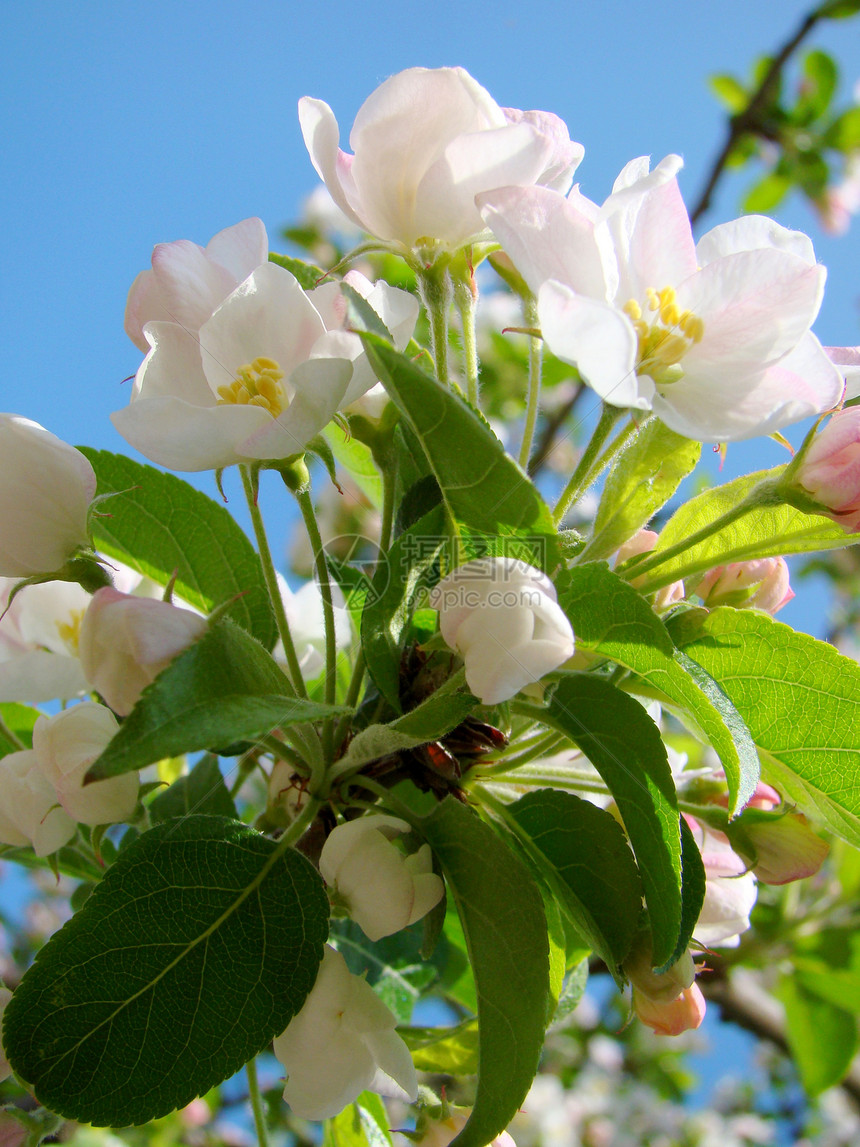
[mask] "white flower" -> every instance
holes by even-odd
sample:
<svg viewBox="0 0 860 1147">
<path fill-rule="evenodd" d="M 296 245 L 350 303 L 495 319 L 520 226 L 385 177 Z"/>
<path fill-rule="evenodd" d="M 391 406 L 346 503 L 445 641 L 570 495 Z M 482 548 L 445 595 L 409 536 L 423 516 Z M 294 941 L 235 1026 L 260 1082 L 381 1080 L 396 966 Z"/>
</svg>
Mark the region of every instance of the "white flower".
<svg viewBox="0 0 860 1147">
<path fill-rule="evenodd" d="M 296 591 L 292 591 L 283 576 L 278 572 L 277 578 L 302 675 L 306 680 L 314 680 L 325 668 L 325 628 L 323 603 L 318 583 L 314 581 L 307 582 Z M 352 629 L 349 613 L 345 606 L 345 600 L 339 586 L 332 584 L 332 594 L 335 623 L 335 644 L 338 651 L 349 648 L 352 638 Z M 274 659 L 285 664 L 284 644 L 279 640 L 273 652 Z"/>
<path fill-rule="evenodd" d="M 283 1095 L 297 1116 L 317 1120 L 335 1116 L 367 1088 L 388 1096 L 414 1101 L 417 1096 L 417 1077 L 408 1049 L 395 1031 L 396 1019 L 363 979 L 350 973 L 342 956 L 327 944 L 316 981 L 304 1005 L 282 1034 L 274 1039 L 274 1052 L 289 1074 Z"/>
<path fill-rule="evenodd" d="M 409 822 L 387 815 L 370 815 L 338 825 L 326 840 L 319 861 L 320 871 L 326 882 L 344 902 L 351 917 L 373 941 L 401 930 L 420 919 L 438 903 L 444 894 L 443 881 L 432 870 L 432 855 L 429 845 L 425 844 L 409 857 L 397 849 L 390 838 L 410 830 Z"/>
<path fill-rule="evenodd" d="M 250 218 L 217 233 L 205 249 L 188 240 L 157 244 L 152 253 L 152 268 L 141 272 L 134 281 L 128 295 L 125 317 L 126 332 L 138 348 L 145 352 L 150 349 L 142 328 L 150 321 L 169 321 L 196 332 L 226 297 L 259 266 L 268 260 L 268 241 L 265 227 L 259 218 Z"/>
<path fill-rule="evenodd" d="M 31 844 L 37 856 L 46 856 L 65 845 L 76 833 L 76 822 L 60 805 L 55 790 L 40 768 L 37 754 L 30 749 L 8 754 L 0 760 L 0 842 L 19 847 Z"/>
<path fill-rule="evenodd" d="M 55 581 L 27 586 L 17 594 L 7 612 L 3 612 L 16 579 L 8 579 L 0 588 L 0 670 L 0 702 L 40 703 L 52 700 L 69 700 L 84 692 L 88 684 L 77 655 L 80 624 L 91 597 L 78 583 Z"/>
<path fill-rule="evenodd" d="M 456 249 L 476 240 L 485 229 L 475 205 L 475 195 L 500 186 L 542 184 L 566 192 L 584 149 L 570 140 L 565 125 L 554 114 L 504 109 L 462 68 L 411 68 L 394 75 L 377 88 L 359 109 L 350 136 L 353 156 L 339 150 L 339 128 L 331 108 L 321 100 L 305 97 L 299 101 L 299 119 L 310 158 L 336 204 L 351 221 L 378 238 L 412 247 L 430 239 Z"/>
<path fill-rule="evenodd" d="M 83 779 L 90 765 L 99 757 L 119 728 L 116 718 L 105 706 L 87 701 L 65 710 L 53 717 L 41 716 L 37 719 L 33 733 L 33 750 L 39 770 L 55 792 L 55 798 L 70 817 L 83 824 L 96 825 L 128 821 L 135 810 L 139 785 L 136 771 L 83 786 Z"/>
<path fill-rule="evenodd" d="M 464 659 L 467 685 L 486 706 L 512 698 L 525 685 L 537 681 L 571 657 L 574 649 L 574 636 L 568 619 L 557 603 L 555 588 L 543 573 L 522 561 L 505 557 L 473 560 L 453 570 L 430 593 L 430 607 L 439 610 L 442 636 L 449 646 L 457 650 Z"/>
<path fill-rule="evenodd" d="M 79 649 L 81 664 L 87 679 L 117 714 L 124 716 L 131 712 L 144 688 L 181 652 L 205 633 L 208 621 L 197 614 L 166 602 L 122 593 L 109 586 L 94 593 L 81 623 Z"/>
<path fill-rule="evenodd" d="M 298 455 L 341 407 L 357 398 L 376 381 L 365 357 L 360 337 L 346 329 L 347 307 L 337 282 L 305 293 L 291 273 L 272 263 L 261 264 L 195 330 L 174 322 L 148 321 L 142 331 L 151 348 L 137 374 L 129 406 L 111 415 L 115 426 L 128 442 L 153 461 L 173 470 L 196 471 L 256 460 L 281 459 Z M 406 292 L 353 275 L 349 282 L 381 317 L 401 348 L 409 340 L 418 305 Z"/>
<path fill-rule="evenodd" d="M 740 934 L 750 928 L 749 917 L 757 898 L 756 878 L 744 862 L 734 851 L 724 834 L 710 829 L 691 818 L 687 818 L 701 853 L 706 875 L 705 896 L 699 918 L 693 932 L 694 939 L 705 946 L 736 947 L 740 944 Z"/>
<path fill-rule="evenodd" d="M 88 460 L 79 452 L 33 421 L 14 414 L 0 414 L 0 576 L 22 578 L 58 571 L 78 549 L 88 546 L 87 514 L 96 490 L 96 476 Z"/>
<path fill-rule="evenodd" d="M 538 298 L 541 329 L 553 353 L 578 367 L 584 379 L 604 400 L 616 406 L 654 411 L 674 431 L 696 439 L 725 442 L 767 433 L 837 405 L 842 389 L 841 375 L 810 331 L 822 298 L 826 270 L 816 263 L 809 238 L 761 216 L 749 216 L 715 228 L 696 244 L 675 176 L 682 161 L 670 155 L 651 172 L 646 158 L 628 163 L 601 208 L 574 190 L 568 199 L 543 188 L 506 188 L 481 197 L 483 215 Z"/>
</svg>

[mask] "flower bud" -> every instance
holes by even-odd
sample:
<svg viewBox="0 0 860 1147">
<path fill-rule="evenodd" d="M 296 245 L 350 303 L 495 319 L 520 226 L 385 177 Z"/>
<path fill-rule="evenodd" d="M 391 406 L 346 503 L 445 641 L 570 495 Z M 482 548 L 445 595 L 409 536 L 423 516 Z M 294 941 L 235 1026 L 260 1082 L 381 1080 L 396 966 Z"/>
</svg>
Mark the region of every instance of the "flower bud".
<svg viewBox="0 0 860 1147">
<path fill-rule="evenodd" d="M 55 798 L 70 817 L 83 824 L 97 825 L 128 821 L 134 813 L 139 785 L 137 772 L 128 773 L 84 786 L 83 781 L 88 768 L 101 754 L 119 727 L 115 717 L 106 707 L 92 702 L 83 702 L 52 717 L 40 716 L 36 722 L 33 734 L 34 753 L 41 773 L 56 793 Z"/>
<path fill-rule="evenodd" d="M 0 576 L 23 578 L 56 572 L 81 548 L 89 545 L 87 523 L 88 508 L 96 492 L 96 476 L 88 459 L 34 421 L 16 415 L 0 413 L 0 455 L 3 461 L 0 470 Z"/>
<path fill-rule="evenodd" d="M 205 633 L 208 623 L 200 615 L 165 602 L 121 593 L 110 587 L 105 587 L 94 594 L 81 624 L 79 651 L 81 663 L 88 680 L 117 714 L 124 716 L 131 712 L 141 693 L 176 656 Z"/>
<path fill-rule="evenodd" d="M 624 970 L 631 982 L 633 994 L 633 1006 L 638 1018 L 659 1035 L 677 1035 L 700 1026 L 705 1014 L 705 1000 L 695 982 L 695 967 L 689 950 L 664 973 L 654 972 L 651 967 L 652 953 L 649 937 L 642 935 L 634 943 L 634 949 L 624 964 Z"/>
<path fill-rule="evenodd" d="M 55 790 L 40 769 L 36 753 L 30 749 L 5 755 L 0 761 L 0 841 L 17 847 L 32 845 L 36 855 L 41 857 L 53 853 L 71 840 L 77 830 L 75 822 L 60 805 Z"/>
<path fill-rule="evenodd" d="M 772 814 L 758 813 L 752 810 L 730 824 L 727 829 L 734 848 L 746 857 L 755 876 L 764 883 L 778 885 L 785 884 L 814 875 L 820 868 L 830 849 L 829 844 L 811 830 L 805 817 L 799 813 Z"/>
<path fill-rule="evenodd" d="M 493 705 L 511 698 L 526 685 L 537 681 L 570 658 L 574 650 L 574 636 L 568 619 L 558 604 L 554 586 L 546 575 L 522 561 L 507 557 L 494 557 L 473 560 L 455 569 L 433 588 L 430 597 L 430 607 L 439 611 L 440 628 L 445 642 L 463 657 L 468 687 L 486 705 Z"/>
<path fill-rule="evenodd" d="M 444 886 L 440 877 L 432 872 L 432 854 L 428 844 L 407 857 L 391 841 L 391 837 L 409 831 L 410 825 L 401 819 L 385 815 L 370 815 L 336 826 L 326 841 L 320 857 L 320 870 L 326 882 L 344 902 L 351 917 L 373 941 L 401 930 L 421 918 L 437 904 L 444 894 Z"/>
<path fill-rule="evenodd" d="M 795 475 L 795 481 L 829 511 L 828 516 L 851 533 L 860 531 L 860 407 L 850 407 L 834 414 L 822 430 L 814 439 L 802 459 Z"/>
<path fill-rule="evenodd" d="M 789 585 L 789 572 L 786 560 L 780 556 L 734 563 L 716 567 L 707 572 L 699 584 L 696 591 L 707 607 L 712 608 L 724 605 L 740 608 L 745 607 L 761 609 L 774 615 L 796 595 Z"/>
<path fill-rule="evenodd" d="M 336 1115 L 368 1088 L 386 1096 L 415 1101 L 418 1089 L 416 1073 L 409 1051 L 395 1030 L 395 1017 L 364 979 L 350 973 L 342 955 L 326 944 L 317 979 L 302 1008 L 282 1034 L 274 1039 L 274 1052 L 289 1074 L 283 1096 L 297 1116 L 315 1121 Z"/>
<path fill-rule="evenodd" d="M 652 551 L 656 546 L 659 536 L 656 532 L 643 528 L 621 546 L 617 552 L 616 559 L 616 567 L 632 557 Z M 658 590 L 654 598 L 654 607 L 658 610 L 664 610 L 685 599 L 685 587 L 683 581 L 676 581 Z M 637 588 L 645 581 L 645 575 L 638 579 L 632 579 L 630 584 Z"/>
</svg>

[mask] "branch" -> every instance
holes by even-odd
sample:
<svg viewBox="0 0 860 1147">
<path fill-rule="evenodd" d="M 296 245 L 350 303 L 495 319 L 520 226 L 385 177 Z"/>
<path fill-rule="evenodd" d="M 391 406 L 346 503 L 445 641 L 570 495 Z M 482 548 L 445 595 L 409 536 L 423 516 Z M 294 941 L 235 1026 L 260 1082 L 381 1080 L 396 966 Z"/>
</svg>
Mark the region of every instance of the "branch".
<svg viewBox="0 0 860 1147">
<path fill-rule="evenodd" d="M 690 217 L 693 224 L 708 210 L 715 189 L 738 139 L 747 132 L 755 132 L 758 126 L 758 118 L 783 68 L 791 56 L 819 21 L 824 18 L 824 4 L 808 14 L 792 37 L 786 42 L 772 61 L 763 79 L 744 110 L 731 118 L 729 122 L 729 131 L 723 147 L 714 163 L 698 202 Z"/>
<path fill-rule="evenodd" d="M 555 436 L 575 407 L 578 401 L 586 391 L 584 384 L 579 384 L 571 397 L 560 406 L 550 415 L 546 415 L 538 440 L 528 465 L 529 477 L 534 478 L 542 470 L 555 445 Z"/>
</svg>

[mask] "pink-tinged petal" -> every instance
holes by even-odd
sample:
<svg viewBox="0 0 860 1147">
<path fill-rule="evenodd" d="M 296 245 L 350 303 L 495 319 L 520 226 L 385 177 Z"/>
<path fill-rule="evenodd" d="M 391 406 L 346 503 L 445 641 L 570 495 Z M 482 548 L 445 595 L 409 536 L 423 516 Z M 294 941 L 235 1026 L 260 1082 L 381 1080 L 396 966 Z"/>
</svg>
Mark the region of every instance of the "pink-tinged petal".
<svg viewBox="0 0 860 1147">
<path fill-rule="evenodd" d="M 174 397 L 196 405 L 212 405 L 215 401 L 202 368 L 199 336 L 173 323 L 165 322 L 151 322 L 146 324 L 145 335 L 151 350 L 137 372 L 132 395 L 132 404 L 143 398 Z"/>
<path fill-rule="evenodd" d="M 242 281 L 260 265 L 268 261 L 268 240 L 265 226 L 260 218 L 252 217 L 219 232 L 210 241 L 206 248 L 206 255 L 212 260 L 229 271 L 237 284 Z"/>
<path fill-rule="evenodd" d="M 495 234 L 534 293 L 549 279 L 557 280 L 579 294 L 602 300 L 607 298 L 607 283 L 600 251 L 595 240 L 593 220 L 598 208 L 578 194 L 567 200 L 556 192 L 540 187 L 505 187 L 476 197 L 485 221 Z"/>
<path fill-rule="evenodd" d="M 638 343 L 635 332 L 625 315 L 606 304 L 577 295 L 564 285 L 551 280 L 540 288 L 538 306 L 541 328 L 548 346 L 559 358 L 576 366 L 588 384 L 605 400 L 613 405 L 645 410 L 650 409 L 654 388 L 649 377 L 637 378 L 635 367 Z"/>
<path fill-rule="evenodd" d="M 306 292 L 307 296 L 319 314 L 326 330 L 340 329 L 344 324 L 348 315 L 348 306 L 338 280 L 329 280 Z"/>
<path fill-rule="evenodd" d="M 198 245 L 188 240 L 180 240 L 175 242 L 158 244 L 152 253 L 152 269 L 161 293 L 161 304 L 170 320 L 192 331 L 198 330 L 236 285 L 236 279 L 227 269 L 207 258 L 206 252 Z"/>
<path fill-rule="evenodd" d="M 844 396 L 846 401 L 860 396 L 860 347 L 824 347 L 825 352 L 838 369 L 845 380 L 846 387 Z"/>
<path fill-rule="evenodd" d="M 266 414 L 267 423 L 241 442 L 238 450 L 246 458 L 269 459 L 286 458 L 301 452 L 310 440 L 326 426 L 342 403 L 352 374 L 351 363 L 342 359 L 330 358 L 319 358 L 302 363 L 291 373 L 290 382 L 295 389 L 294 396 L 286 410 L 275 420 Z M 248 409 L 242 407 L 230 409 Z"/>
<path fill-rule="evenodd" d="M 621 271 L 618 301 L 622 304 L 630 298 L 642 300 L 648 286 L 657 289 L 676 284 L 695 273 L 698 265 L 689 217 L 674 174 L 682 164 L 678 156 L 669 156 L 647 175 L 613 193 L 603 206 L 601 214 L 612 237 Z"/>
<path fill-rule="evenodd" d="M 382 279 L 374 284 L 359 272 L 353 270 L 344 275 L 344 281 L 360 293 L 379 316 L 392 338 L 393 343 L 398 350 L 404 350 L 412 336 L 420 308 L 418 300 L 409 292 L 393 287 Z"/>
<path fill-rule="evenodd" d="M 255 433 L 273 421 L 270 414 L 260 407 L 233 405 L 196 406 L 170 395 L 150 398 L 143 398 L 112 414 L 111 421 L 128 443 L 152 461 L 171 470 L 192 472 L 225 467 L 254 456 L 244 454 L 239 447 Z"/>
<path fill-rule="evenodd" d="M 584 155 L 584 149 L 582 145 L 571 140 L 567 126 L 562 119 L 553 113 L 534 110 L 525 111 L 509 108 L 502 108 L 503 112 L 509 123 L 525 122 L 531 125 L 547 139 L 550 146 L 546 165 L 539 177 L 539 184 L 565 194 L 570 190 L 573 175 Z"/>
<path fill-rule="evenodd" d="M 678 307 L 691 310 L 704 321 L 704 332 L 701 342 L 690 348 L 683 361 L 684 372 L 711 376 L 715 383 L 738 372 L 751 373 L 777 361 L 793 349 L 808 331 L 818 312 L 823 294 L 826 273 L 823 267 L 809 264 L 798 256 L 774 249 L 761 249 L 727 256 L 704 267 L 677 288 Z"/>
<path fill-rule="evenodd" d="M 358 399 L 378 381 L 364 352 L 364 347 L 358 335 L 346 330 L 327 331 L 315 344 L 310 356 L 311 360 L 324 359 L 346 360 L 352 364 L 352 372 L 349 384 L 341 400 L 340 406 L 347 406 Z"/>
<path fill-rule="evenodd" d="M 149 345 L 142 329 L 146 323 L 153 320 L 169 321 L 169 316 L 163 304 L 161 289 L 152 270 L 148 269 L 139 273 L 131 286 L 127 300 L 124 321 L 124 328 L 129 338 L 145 354 L 149 349 Z"/>
<path fill-rule="evenodd" d="M 299 119 L 304 141 L 314 167 L 340 210 L 358 227 L 365 229 L 365 225 L 358 213 L 361 209 L 351 172 L 353 158 L 339 149 L 339 131 L 337 121 L 330 107 L 322 100 L 304 97 L 298 101 Z M 355 210 L 350 199 L 356 204 Z"/>
<path fill-rule="evenodd" d="M 787 229 L 768 217 L 756 215 L 748 215 L 727 223 L 716 226 L 699 240 L 696 249 L 699 264 L 703 266 L 725 256 L 765 248 L 771 248 L 788 252 L 797 256 L 813 266 L 816 261 L 812 241 L 802 232 Z"/>
<path fill-rule="evenodd" d="M 838 403 L 842 388 L 842 381 L 838 371 L 828 359 L 816 338 L 810 333 L 802 339 L 795 350 L 770 369 L 744 377 L 727 374 L 721 381 L 710 376 L 699 378 L 688 374 L 678 383 L 664 387 L 654 400 L 654 411 L 672 430 L 692 438 L 712 442 L 729 442 L 772 433 L 799 420 L 832 408 Z M 691 355 L 681 362 L 686 368 Z"/>
<path fill-rule="evenodd" d="M 223 303 L 199 332 L 203 370 L 214 393 L 234 380 L 238 367 L 251 363 L 257 356 L 275 360 L 288 378 L 297 364 L 306 361 L 315 342 L 325 332 L 322 320 L 295 278 L 287 271 L 272 262 L 258 267 Z"/>
</svg>

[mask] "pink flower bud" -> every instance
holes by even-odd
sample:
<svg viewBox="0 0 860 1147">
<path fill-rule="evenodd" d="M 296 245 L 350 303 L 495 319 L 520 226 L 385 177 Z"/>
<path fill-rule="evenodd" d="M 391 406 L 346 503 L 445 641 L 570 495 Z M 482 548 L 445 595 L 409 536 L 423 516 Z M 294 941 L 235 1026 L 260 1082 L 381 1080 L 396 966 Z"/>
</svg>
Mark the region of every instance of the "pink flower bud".
<svg viewBox="0 0 860 1147">
<path fill-rule="evenodd" d="M 659 535 L 654 531 L 643 528 L 621 546 L 617 552 L 616 559 L 616 566 L 635 556 L 650 552 L 656 547 Z M 663 587 L 657 591 L 654 600 L 654 607 L 658 610 L 664 610 L 680 601 L 684 600 L 686 593 L 683 581 L 677 581 Z M 638 588 L 645 579 L 644 574 L 642 578 L 631 580 L 631 585 Z"/>
<path fill-rule="evenodd" d="M 778 885 L 785 884 L 814 875 L 818 871 L 829 852 L 830 845 L 811 830 L 805 817 L 799 813 L 787 813 L 783 815 L 773 815 L 760 819 L 745 815 L 728 827 L 735 847 L 748 856 L 751 868 L 757 878 L 765 883 Z"/>
<path fill-rule="evenodd" d="M 705 1016 L 706 1002 L 698 986 L 694 984 L 669 1003 L 655 1001 L 634 990 L 633 1002 L 637 1017 L 658 1035 L 677 1036 L 688 1030 L 695 1030 L 700 1026 Z"/>
<path fill-rule="evenodd" d="M 79 648 L 80 660 L 88 680 L 117 714 L 124 716 L 130 713 L 144 688 L 183 650 L 203 635 L 207 626 L 206 620 L 197 614 L 161 601 L 121 593 L 109 586 L 94 594 L 81 625 Z"/>
<path fill-rule="evenodd" d="M 725 605 L 736 607 L 754 607 L 775 614 L 795 596 L 789 585 L 789 570 L 784 558 L 780 556 L 734 563 L 716 567 L 706 573 L 696 591 L 709 608 Z"/>
<path fill-rule="evenodd" d="M 640 1020 L 660 1035 L 677 1035 L 700 1026 L 705 1014 L 705 1000 L 695 983 L 695 967 L 689 950 L 665 973 L 654 972 L 651 967 L 652 955 L 650 942 L 646 936 L 640 935 L 638 942 L 634 940 L 634 950 L 624 963 L 624 970 L 631 981 L 634 1011 Z"/>
<path fill-rule="evenodd" d="M 828 516 L 851 533 L 860 531 L 860 407 L 850 407 L 834 414 L 824 428 L 812 442 L 796 473 L 796 482 L 829 511 Z"/>
<path fill-rule="evenodd" d="M 0 414 L 0 576 L 22 578 L 57 571 L 80 548 L 88 545 L 87 517 L 89 505 L 96 492 L 96 476 L 85 456 L 34 421 L 12 414 Z"/>
</svg>

